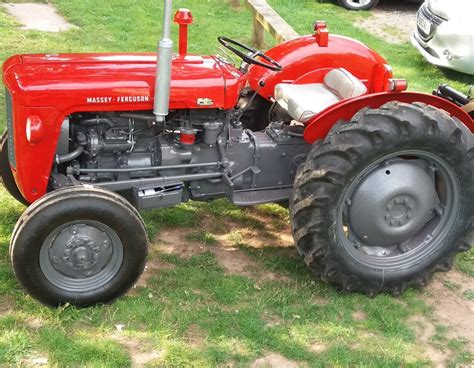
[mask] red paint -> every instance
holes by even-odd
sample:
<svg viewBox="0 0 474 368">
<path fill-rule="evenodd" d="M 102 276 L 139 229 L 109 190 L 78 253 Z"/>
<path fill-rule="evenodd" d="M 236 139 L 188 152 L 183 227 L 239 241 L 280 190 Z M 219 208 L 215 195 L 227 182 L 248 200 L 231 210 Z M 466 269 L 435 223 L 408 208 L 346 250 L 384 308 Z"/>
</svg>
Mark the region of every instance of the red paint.
<svg viewBox="0 0 474 368">
<path fill-rule="evenodd" d="M 61 126 L 64 116 L 60 111 L 52 107 L 25 107 L 13 104 L 14 108 L 13 117 L 15 122 L 14 129 L 15 151 L 17 166 L 16 170 L 12 168 L 13 173 L 16 182 L 25 199 L 31 203 L 43 196 L 46 192 L 52 166 L 57 142 L 59 138 Z M 44 136 L 48 139 L 43 139 L 36 143 L 32 144 L 28 142 L 26 134 L 26 122 L 29 116 L 38 116 L 45 122 L 44 127 Z"/>
<path fill-rule="evenodd" d="M 17 166 L 13 173 L 18 186 L 27 201 L 33 202 L 43 196 L 46 191 L 62 123 L 65 118 L 74 112 L 152 110 L 153 106 L 156 66 L 156 54 L 72 54 L 50 55 L 17 55 L 10 58 L 3 64 L 3 82 L 12 95 L 13 105 L 15 151 Z M 211 56 L 180 55 L 173 59 L 170 104 L 170 110 L 182 109 L 215 108 L 229 110 L 235 107 L 240 93 L 247 83 L 255 90 L 262 79 L 267 83 L 259 92 L 264 98 L 271 98 L 276 84 L 281 82 L 292 83 L 320 83 L 329 69 L 344 67 L 366 84 L 371 94 L 343 102 L 320 113 L 308 126 L 305 132 L 305 139 L 310 143 L 325 136 L 333 124 L 340 119 L 348 120 L 360 109 L 367 106 L 378 107 L 391 100 L 406 102 L 421 101 L 443 109 L 459 118 L 473 131 L 473 124 L 469 116 L 456 106 L 440 98 L 416 93 L 376 93 L 394 90 L 393 75 L 385 60 L 375 52 L 358 42 L 345 37 L 329 35 L 327 47 L 321 47 L 318 42 L 324 45 L 324 28 L 320 26 L 321 35 L 319 41 L 315 42 L 315 35 L 305 36 L 288 42 L 271 49 L 266 53 L 284 66 L 283 72 L 275 72 L 253 65 L 245 76 L 236 68 Z M 198 106 L 197 101 L 202 98 L 213 100 L 212 106 Z M 193 144 L 194 136 L 184 134 L 181 138 L 184 143 Z M 178 13 L 178 17 L 183 15 L 183 26 L 192 19 L 191 14 Z M 184 53 L 186 36 L 183 32 L 181 49 Z M 27 122 L 30 118 L 30 139 L 27 138 Z M 395 84 L 395 90 L 406 86 Z"/>
<path fill-rule="evenodd" d="M 183 130 L 180 134 L 180 143 L 184 145 L 193 145 L 195 142 L 195 134 L 192 132 L 183 132 Z"/>
<path fill-rule="evenodd" d="M 362 81 L 371 81 L 375 65 L 386 65 L 387 61 L 374 51 L 357 41 L 343 36 L 329 35 L 328 47 L 320 47 L 315 40 L 315 35 L 307 35 L 281 44 L 265 53 L 283 66 L 283 71 L 276 72 L 257 66 L 251 66 L 248 76 L 248 80 L 251 87 L 256 90 L 260 81 L 264 80 L 267 84 L 258 92 L 263 97 L 269 99 L 273 97 L 275 85 L 282 82 L 291 83 L 308 73 L 314 72 L 315 70 L 327 68 L 345 68 Z"/>
<path fill-rule="evenodd" d="M 317 21 L 315 24 L 314 28 L 316 41 L 320 47 L 327 47 L 329 42 L 329 33 L 327 27 L 326 22 L 322 21 Z"/>
<path fill-rule="evenodd" d="M 191 12 L 187 9 L 181 8 L 183 9 L 179 9 L 175 15 L 174 22 L 179 24 L 179 54 L 182 56 L 186 55 L 188 51 L 188 28 L 193 22 L 193 18 Z"/>
<path fill-rule="evenodd" d="M 368 84 L 368 88 L 370 93 L 375 93 L 387 91 L 392 91 L 391 80 L 393 76 L 391 67 L 386 64 L 378 63 L 373 65 L 371 73 L 370 81 Z"/>
<path fill-rule="evenodd" d="M 15 103 L 24 106 L 53 106 L 66 114 L 79 111 L 102 111 L 149 110 L 153 108 L 154 83 L 156 68 L 156 55 L 152 54 L 64 54 L 55 56 L 41 55 L 21 55 L 22 63 L 11 65 L 17 58 L 7 60 L 3 68 L 8 70 L 4 75 L 4 82 L 14 95 Z M 227 88 L 231 88 L 240 82 L 238 78 L 223 72 L 219 61 L 209 56 L 189 56 L 175 58 L 172 67 L 170 109 L 203 108 L 197 104 L 198 98 L 208 98 L 214 101 L 212 108 L 232 109 L 238 97 L 226 99 Z M 144 101 L 128 101 L 123 97 L 142 96 Z M 95 98 L 98 103 L 88 103 L 88 98 Z"/>
<path fill-rule="evenodd" d="M 387 93 L 371 94 L 344 101 L 329 108 L 314 117 L 308 124 L 304 133 L 304 139 L 310 144 L 319 139 L 324 139 L 334 124 L 341 120 L 348 121 L 360 110 L 366 107 L 373 108 L 377 108 L 388 102 L 395 101 L 409 103 L 420 102 L 431 105 L 447 112 L 461 120 L 474 134 L 474 123 L 470 116 L 453 103 L 439 97 L 427 94 L 412 92 L 395 92 L 391 93 Z"/>
<path fill-rule="evenodd" d="M 406 80 L 399 79 L 395 80 L 392 79 L 391 82 L 393 85 L 392 91 L 395 92 L 402 92 L 407 90 L 408 86 L 408 84 Z"/>
<path fill-rule="evenodd" d="M 153 110 L 153 103 L 156 67 L 156 54 L 78 54 L 46 55 L 24 55 L 11 57 L 3 64 L 3 81 L 12 95 L 15 126 L 14 132 L 17 169 L 14 173 L 15 179 L 23 195 L 28 201 L 33 202 L 45 194 L 53 161 L 61 126 L 65 117 L 73 112 L 105 111 Z M 235 107 L 240 91 L 245 84 L 245 79 L 237 69 L 210 56 L 187 56 L 174 59 L 172 69 L 170 109 L 217 108 L 227 110 Z M 43 135 L 48 138 L 32 144 L 26 139 L 26 124 L 28 116 L 37 116 L 43 123 Z M 199 106 L 197 102 L 199 98 L 209 98 L 215 103 L 211 106 Z M 95 103 L 88 103 L 88 99 L 94 99 Z"/>
</svg>

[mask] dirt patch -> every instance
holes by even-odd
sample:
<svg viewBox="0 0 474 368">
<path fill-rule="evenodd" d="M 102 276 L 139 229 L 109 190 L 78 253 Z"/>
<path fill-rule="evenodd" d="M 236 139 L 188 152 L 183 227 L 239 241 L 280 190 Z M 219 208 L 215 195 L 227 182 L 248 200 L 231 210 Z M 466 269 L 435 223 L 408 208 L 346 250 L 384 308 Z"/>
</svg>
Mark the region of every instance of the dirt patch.
<svg viewBox="0 0 474 368">
<path fill-rule="evenodd" d="M 163 261 L 160 257 L 157 247 L 154 245 L 152 245 L 150 251 L 146 265 L 144 270 L 142 274 L 136 284 L 135 284 L 133 289 L 142 288 L 146 288 L 150 277 L 155 275 L 161 270 L 171 270 L 177 267 L 174 264 Z"/>
<path fill-rule="evenodd" d="M 270 314 L 267 312 L 266 311 L 262 317 L 263 321 L 264 320 L 266 329 L 267 328 L 271 328 L 279 326 L 283 323 L 283 321 L 280 317 L 273 314 Z"/>
<path fill-rule="evenodd" d="M 280 219 L 276 219 L 271 216 L 265 216 L 260 214 L 254 209 L 250 211 L 249 216 L 258 222 L 265 224 L 265 228 L 261 230 L 257 230 L 250 233 L 250 237 L 246 239 L 249 246 L 256 248 L 274 247 L 289 248 L 294 249 L 294 240 L 291 233 L 291 228 L 289 223 L 283 223 Z"/>
<path fill-rule="evenodd" d="M 77 28 L 77 27 L 67 22 L 62 16 L 58 14 L 55 7 L 49 4 L 27 3 L 23 3 L 19 4 L 4 4 L 3 7 L 19 22 L 23 25 L 22 29 L 33 30 L 37 30 L 47 32 L 59 32 Z"/>
<path fill-rule="evenodd" d="M 306 367 L 307 365 L 296 363 L 298 362 L 288 360 L 288 359 L 281 355 L 276 353 L 270 353 L 263 357 L 258 359 L 250 365 L 253 368 L 293 368 Z"/>
<path fill-rule="evenodd" d="M 177 230 L 173 229 L 165 230 L 160 233 L 157 238 L 157 242 L 159 246 L 158 249 L 165 253 L 169 254 L 173 254 L 178 256 L 182 258 L 191 258 L 191 257 L 202 253 L 209 249 L 200 243 L 188 240 L 186 236 L 191 233 L 191 231 L 182 229 Z"/>
<path fill-rule="evenodd" d="M 216 257 L 218 264 L 228 272 L 228 273 L 241 275 L 260 281 L 286 280 L 287 278 L 282 275 L 278 275 L 270 271 L 266 270 L 254 259 L 246 254 L 238 248 L 220 246 L 213 248 L 212 251 Z"/>
<path fill-rule="evenodd" d="M 360 310 L 359 310 L 352 313 L 352 319 L 356 321 L 362 321 L 366 319 L 367 317 L 366 313 Z"/>
<path fill-rule="evenodd" d="M 211 246 L 206 246 L 199 242 L 187 240 L 187 236 L 193 231 L 180 229 L 176 230 L 171 229 L 162 231 L 157 238 L 158 247 L 157 249 L 168 254 L 173 254 L 183 258 L 189 258 L 209 250 L 214 254 L 219 265 L 230 274 L 238 274 L 260 281 L 286 280 L 285 276 L 276 274 L 263 268 L 261 264 L 240 249 L 232 246 L 232 242 L 227 237 L 227 235 L 222 235 L 216 236 L 218 244 Z M 144 280 L 138 283 L 146 283 L 146 274 Z M 160 267 L 159 261 L 156 268 Z M 160 256 L 155 255 L 152 259 Z M 149 271 L 148 275 L 154 274 Z M 152 263 L 157 261 L 150 261 Z"/>
<path fill-rule="evenodd" d="M 449 358 L 448 354 L 437 349 L 430 343 L 431 338 L 435 335 L 436 330 L 434 324 L 430 321 L 424 317 L 419 316 L 415 316 L 410 319 L 411 327 L 412 325 L 414 329 L 417 337 L 417 342 L 423 349 L 425 353 L 426 358 L 433 362 L 434 366 L 439 367 L 446 367 L 446 362 Z"/>
<path fill-rule="evenodd" d="M 12 297 L 8 296 L 4 296 L 1 303 L 0 304 L 0 317 L 5 317 L 13 313 L 15 308 L 15 303 Z"/>
<path fill-rule="evenodd" d="M 284 231 L 275 232 L 271 230 L 262 231 L 249 228 L 238 228 L 237 232 L 233 232 L 223 235 L 216 236 L 219 240 L 226 245 L 233 245 L 237 242 L 240 242 L 252 248 L 260 249 L 270 247 L 293 247 L 294 242 L 291 234 Z M 234 236 L 237 233 L 241 240 L 237 241 Z"/>
<path fill-rule="evenodd" d="M 450 327 L 453 332 L 460 337 L 467 339 L 468 347 L 470 351 L 474 351 L 474 301 L 465 300 L 462 295 L 464 291 L 474 288 L 474 279 L 457 271 L 452 271 L 446 274 L 438 275 L 425 291 L 430 295 L 425 297 L 426 303 L 432 306 L 434 310 L 434 317 L 442 323 Z M 453 288 L 449 288 L 445 285 L 453 285 L 457 285 Z"/>
<path fill-rule="evenodd" d="M 412 35 L 416 28 L 416 13 L 420 4 L 413 3 L 396 1 L 396 2 L 381 4 L 373 10 L 370 17 L 359 21 L 355 23 L 356 26 L 390 43 L 398 44 L 402 43 L 409 42 Z"/>
<path fill-rule="evenodd" d="M 154 350 L 149 348 L 141 341 L 133 339 L 129 337 L 125 336 L 120 332 L 116 332 L 111 338 L 116 341 L 124 347 L 125 347 L 129 354 L 131 358 L 132 362 L 132 368 L 144 367 L 147 363 L 159 358 L 163 355 L 163 352 Z"/>
<path fill-rule="evenodd" d="M 313 305 L 324 306 L 325 306 L 329 304 L 329 300 L 325 298 L 318 296 L 313 296 L 311 300 Z M 322 281 L 321 281 L 319 282 L 324 282 Z"/>
<path fill-rule="evenodd" d="M 310 351 L 314 353 L 319 354 L 323 353 L 327 348 L 326 345 L 320 342 L 316 342 L 312 343 L 309 349 Z"/>
<path fill-rule="evenodd" d="M 246 220 L 241 223 L 233 221 L 225 220 L 211 216 L 205 216 L 202 221 L 202 227 L 213 233 L 216 238 L 226 246 L 233 246 L 238 242 L 233 236 L 236 232 L 244 245 L 259 249 L 273 247 L 289 248 L 293 249 L 294 245 L 294 241 L 291 232 L 290 224 L 275 216 L 260 214 L 257 209 L 251 208 L 246 210 L 245 216 Z"/>
<path fill-rule="evenodd" d="M 38 329 L 42 328 L 44 325 L 44 321 L 43 321 L 39 318 L 35 318 L 31 317 L 33 318 L 28 318 L 25 322 L 25 323 L 29 328 L 37 330 Z"/>
<path fill-rule="evenodd" d="M 467 347 L 470 351 L 474 351 L 474 302 L 463 298 L 463 293 L 468 290 L 474 288 L 474 279 L 457 271 L 452 271 L 448 273 L 437 275 L 434 280 L 425 290 L 424 301 L 433 308 L 433 313 L 430 319 L 416 315 L 409 320 L 411 326 L 414 328 L 418 342 L 425 352 L 426 358 L 432 361 L 436 367 L 445 367 L 453 353 L 448 348 L 441 350 L 437 348 L 433 342 L 433 338 L 436 334 L 436 325 L 449 327 L 445 338 L 452 339 L 457 339 L 461 338 L 467 342 Z"/>
<path fill-rule="evenodd" d="M 203 346 L 206 338 L 206 336 L 205 332 L 201 329 L 199 325 L 195 324 L 191 324 L 185 332 L 184 336 L 185 340 L 189 346 L 196 348 L 199 348 Z"/>
<path fill-rule="evenodd" d="M 49 365 L 49 361 L 47 357 L 43 356 L 39 353 L 35 351 L 31 353 L 31 358 L 26 359 L 22 360 L 19 364 L 19 366 L 24 367 L 37 367 L 41 366 L 45 367 Z"/>
</svg>

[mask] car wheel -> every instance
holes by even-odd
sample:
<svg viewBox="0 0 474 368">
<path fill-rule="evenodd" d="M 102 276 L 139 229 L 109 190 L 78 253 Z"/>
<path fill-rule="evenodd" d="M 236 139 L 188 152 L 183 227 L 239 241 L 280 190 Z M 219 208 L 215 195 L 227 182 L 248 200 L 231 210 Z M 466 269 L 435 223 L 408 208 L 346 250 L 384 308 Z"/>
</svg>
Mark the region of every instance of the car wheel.
<svg viewBox="0 0 474 368">
<path fill-rule="evenodd" d="M 338 0 L 339 5 L 347 9 L 352 10 L 368 10 L 373 8 L 378 4 L 379 0 Z"/>
</svg>

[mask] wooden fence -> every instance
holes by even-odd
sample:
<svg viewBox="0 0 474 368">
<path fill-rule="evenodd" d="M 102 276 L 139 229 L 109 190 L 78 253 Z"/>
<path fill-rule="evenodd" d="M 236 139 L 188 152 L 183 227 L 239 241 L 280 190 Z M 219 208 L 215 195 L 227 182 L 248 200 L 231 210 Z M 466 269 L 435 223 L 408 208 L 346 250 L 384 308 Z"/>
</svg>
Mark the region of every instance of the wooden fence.
<svg viewBox="0 0 474 368">
<path fill-rule="evenodd" d="M 260 48 L 264 48 L 264 32 L 267 31 L 280 43 L 299 37 L 299 35 L 265 0 L 244 0 L 247 6 L 251 11 L 253 15 L 253 33 L 252 40 L 253 46 Z M 232 7 L 240 7 L 240 0 L 229 0 Z"/>
</svg>

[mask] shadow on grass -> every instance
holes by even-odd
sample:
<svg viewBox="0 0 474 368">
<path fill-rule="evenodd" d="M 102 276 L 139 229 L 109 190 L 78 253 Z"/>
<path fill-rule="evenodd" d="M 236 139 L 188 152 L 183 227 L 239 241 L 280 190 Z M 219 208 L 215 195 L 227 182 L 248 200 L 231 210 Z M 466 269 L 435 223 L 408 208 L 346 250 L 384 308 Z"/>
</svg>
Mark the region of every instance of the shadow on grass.
<svg viewBox="0 0 474 368">
<path fill-rule="evenodd" d="M 326 284 L 313 279 L 293 248 L 269 246 L 257 248 L 245 246 L 245 237 L 238 249 L 256 261 L 259 267 L 280 276 L 272 280 L 254 278 L 227 272 L 218 262 L 211 248 L 223 246 L 219 242 L 206 245 L 203 251 L 188 258 L 161 252 L 158 248 L 150 255 L 174 266 L 170 268 L 159 269 L 148 278 L 147 282 L 113 304 L 85 309 L 67 308 L 52 309 L 41 306 L 20 291 L 9 265 L 6 249 L 9 235 L 21 209 L 7 199 L 8 204 L 1 227 L 2 251 L 0 257 L 0 303 L 4 305 L 0 314 L 0 362 L 7 364 L 21 364 L 36 356 L 46 356 L 52 364 L 59 366 L 97 365 L 104 366 L 129 366 L 132 352 L 124 341 L 135 341 L 160 354 L 150 364 L 173 366 L 212 366 L 229 364 L 246 365 L 270 352 L 281 354 L 288 359 L 316 366 L 331 364 L 354 364 L 394 366 L 427 363 L 406 322 L 411 313 L 425 313 L 415 292 L 409 291 L 400 301 L 384 295 L 372 299 L 359 295 L 345 295 Z M 286 210 L 276 205 L 267 205 L 243 210 L 221 200 L 211 203 L 187 203 L 175 208 L 146 212 L 144 217 L 152 239 L 163 229 L 181 231 L 202 230 L 204 223 L 215 223 L 222 233 L 238 226 L 261 231 L 288 231 L 288 215 Z M 362 312 L 366 316 L 362 320 L 352 315 Z M 203 237 L 191 241 L 206 244 Z M 383 351 L 377 348 L 381 343 L 387 348 Z M 124 325 L 122 332 L 117 329 L 117 325 Z"/>
</svg>

